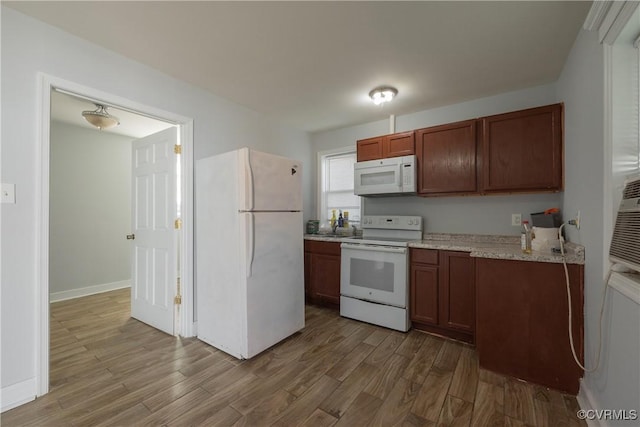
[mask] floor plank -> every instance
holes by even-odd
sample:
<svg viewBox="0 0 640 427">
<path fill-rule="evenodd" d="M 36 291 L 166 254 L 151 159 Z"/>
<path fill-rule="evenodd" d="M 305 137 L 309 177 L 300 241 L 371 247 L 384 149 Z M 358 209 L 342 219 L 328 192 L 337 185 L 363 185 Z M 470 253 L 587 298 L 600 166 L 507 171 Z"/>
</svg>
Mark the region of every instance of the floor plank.
<svg viewBox="0 0 640 427">
<path fill-rule="evenodd" d="M 121 425 L 216 426 L 373 426 L 478 426 L 579 427 L 587 424 L 575 417 L 579 405 L 574 397 L 479 368 L 477 353 L 471 346 L 414 330 L 406 334 L 340 317 L 336 311 L 314 306 L 306 306 L 306 328 L 250 360 L 238 360 L 194 338 L 178 338 L 167 335 L 130 317 L 129 289 L 125 289 L 51 304 L 50 339 L 50 393 L 0 415 L 2 426 L 117 426 Z"/>
</svg>

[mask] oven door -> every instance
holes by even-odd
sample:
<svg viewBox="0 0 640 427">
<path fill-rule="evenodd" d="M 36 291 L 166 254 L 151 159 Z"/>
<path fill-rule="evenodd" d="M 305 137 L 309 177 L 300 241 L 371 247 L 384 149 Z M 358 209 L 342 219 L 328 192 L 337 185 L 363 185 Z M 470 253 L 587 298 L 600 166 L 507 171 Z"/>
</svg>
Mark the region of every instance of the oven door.
<svg viewBox="0 0 640 427">
<path fill-rule="evenodd" d="M 341 296 L 354 298 L 403 308 L 407 307 L 408 289 L 407 283 L 408 269 L 408 249 L 404 247 L 395 247 L 359 244 L 341 243 Z"/>
</svg>

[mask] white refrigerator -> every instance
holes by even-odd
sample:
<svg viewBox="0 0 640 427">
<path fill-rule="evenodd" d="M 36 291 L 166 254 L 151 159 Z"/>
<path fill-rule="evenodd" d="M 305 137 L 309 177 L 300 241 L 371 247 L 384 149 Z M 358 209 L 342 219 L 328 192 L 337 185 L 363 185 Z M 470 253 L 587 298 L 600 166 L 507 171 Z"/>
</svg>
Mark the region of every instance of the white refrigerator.
<svg viewBox="0 0 640 427">
<path fill-rule="evenodd" d="M 245 148 L 196 161 L 195 198 L 196 209 L 195 228 L 196 260 L 196 301 L 197 335 L 199 339 L 239 359 L 249 359 L 304 327 L 304 286 L 302 197 L 302 169 L 299 161 Z"/>
</svg>

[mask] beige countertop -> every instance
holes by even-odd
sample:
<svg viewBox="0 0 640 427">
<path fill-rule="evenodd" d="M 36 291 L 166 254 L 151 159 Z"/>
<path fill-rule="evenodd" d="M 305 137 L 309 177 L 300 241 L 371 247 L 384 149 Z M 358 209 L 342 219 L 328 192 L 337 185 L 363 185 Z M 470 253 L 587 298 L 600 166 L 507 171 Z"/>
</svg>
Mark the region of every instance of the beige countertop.
<svg viewBox="0 0 640 427">
<path fill-rule="evenodd" d="M 469 252 L 471 257 L 539 262 L 562 263 L 562 255 L 544 251 L 534 251 L 530 254 L 523 253 L 520 248 L 520 236 L 484 235 L 431 233 L 425 233 L 422 240 L 411 242 L 407 245 L 412 248 L 433 249 Z M 584 247 L 567 241 L 565 245 L 566 255 L 566 263 L 571 264 L 584 264 Z M 304 235 L 305 240 L 313 240 L 335 242 L 340 242 L 349 236 Z"/>
</svg>

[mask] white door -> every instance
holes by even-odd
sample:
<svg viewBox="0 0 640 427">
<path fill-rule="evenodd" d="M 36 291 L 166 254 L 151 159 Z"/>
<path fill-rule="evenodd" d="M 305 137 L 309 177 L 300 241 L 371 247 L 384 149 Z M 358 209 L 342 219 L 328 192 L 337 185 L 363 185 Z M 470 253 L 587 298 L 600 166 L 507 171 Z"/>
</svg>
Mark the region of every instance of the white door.
<svg viewBox="0 0 640 427">
<path fill-rule="evenodd" d="M 169 334 L 174 335 L 174 298 L 176 291 L 177 273 L 176 232 L 173 227 L 176 216 L 176 155 L 173 150 L 177 140 L 177 128 L 171 128 L 132 142 L 132 222 L 133 236 L 132 263 L 131 316 Z"/>
</svg>

